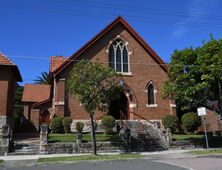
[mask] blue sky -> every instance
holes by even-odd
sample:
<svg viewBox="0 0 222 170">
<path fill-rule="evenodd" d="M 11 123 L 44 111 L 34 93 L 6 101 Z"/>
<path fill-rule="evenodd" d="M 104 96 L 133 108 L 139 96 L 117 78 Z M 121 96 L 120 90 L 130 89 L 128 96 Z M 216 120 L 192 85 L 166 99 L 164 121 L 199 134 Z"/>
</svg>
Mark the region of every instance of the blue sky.
<svg viewBox="0 0 222 170">
<path fill-rule="evenodd" d="M 203 40 L 209 40 L 211 32 L 216 39 L 222 38 L 222 12 L 221 8 L 222 4 L 222 0 L 188 0 L 184 1 L 172 0 L 115 0 L 110 1 L 94 0 L 37 0 L 0 0 L 0 51 L 9 57 L 13 62 L 17 64 L 21 72 L 24 81 L 22 84 L 27 83 L 31 83 L 41 72 L 49 70 L 49 57 L 55 55 L 62 55 L 68 57 L 71 55 L 114 19 L 119 15 L 123 16 L 129 23 L 143 38 L 159 55 L 165 62 L 170 62 L 170 57 L 175 49 L 182 49 L 193 46 L 194 47 L 201 45 Z"/>
</svg>

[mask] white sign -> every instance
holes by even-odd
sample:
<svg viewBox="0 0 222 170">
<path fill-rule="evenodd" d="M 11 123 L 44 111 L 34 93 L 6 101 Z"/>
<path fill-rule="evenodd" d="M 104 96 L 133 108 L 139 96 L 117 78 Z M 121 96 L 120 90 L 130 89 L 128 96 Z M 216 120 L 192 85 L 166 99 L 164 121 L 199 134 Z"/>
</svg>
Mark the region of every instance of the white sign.
<svg viewBox="0 0 222 170">
<path fill-rule="evenodd" d="M 198 116 L 202 116 L 206 115 L 206 108 L 204 107 L 199 108 L 197 109 L 198 115 Z"/>
</svg>

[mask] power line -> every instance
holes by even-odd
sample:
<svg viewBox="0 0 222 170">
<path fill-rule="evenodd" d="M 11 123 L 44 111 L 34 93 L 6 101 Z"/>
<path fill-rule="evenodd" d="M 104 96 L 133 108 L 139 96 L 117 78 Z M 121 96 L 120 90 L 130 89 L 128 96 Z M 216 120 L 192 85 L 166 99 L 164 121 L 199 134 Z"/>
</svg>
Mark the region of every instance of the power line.
<svg viewBox="0 0 222 170">
<path fill-rule="evenodd" d="M 10 58 L 16 58 L 31 59 L 46 60 L 50 60 L 50 57 L 30 56 L 23 56 L 11 55 L 7 54 L 6 56 L 10 56 Z M 164 63 L 166 64 L 151 64 L 147 63 L 135 62 L 130 62 L 129 64 L 132 65 L 130 64 L 135 65 L 143 65 L 156 66 L 160 65 L 164 66 L 168 66 L 168 64 Z M 106 61 L 108 62 L 94 61 L 86 60 L 87 62 L 96 63 L 107 64 L 111 64 L 115 62 L 110 62 Z M 76 62 L 82 61 L 84 60 L 80 60 L 74 59 L 72 60 L 68 58 L 63 61 L 67 61 Z M 115 63 L 119 64 L 122 62 L 117 62 Z M 129 63 L 122 63 L 124 64 L 128 64 Z"/>
<path fill-rule="evenodd" d="M 122 15 L 133 20 L 137 22 L 145 22 L 149 21 L 153 23 L 162 24 L 173 24 L 191 26 L 206 26 L 203 28 L 206 28 L 210 26 L 210 28 L 221 28 L 222 26 L 222 24 L 218 23 L 210 23 L 186 21 L 181 21 L 169 19 L 166 21 L 161 20 L 158 18 L 149 17 L 149 18 L 143 16 L 139 16 L 127 15 L 124 14 Z M 61 10 L 60 8 L 49 7 L 51 8 L 46 7 L 42 7 L 40 8 L 47 11 L 45 12 L 54 12 L 58 13 L 59 10 L 59 13 L 63 12 L 63 14 L 77 15 L 80 16 L 102 18 L 108 18 L 113 17 L 114 14 L 108 13 L 102 15 L 102 17 L 100 13 L 89 13 L 91 14 L 84 13 L 77 11 L 74 12 L 66 9 L 65 10 Z M 10 6 L 7 7 L 13 7 L 11 5 L 15 5 L 16 8 L 20 7 L 20 8 L 22 7 L 17 5 L 21 5 L 21 2 L 20 4 L 16 3 L 18 4 L 13 3 L 15 4 L 9 4 Z M 30 8 L 26 8 L 24 5 L 26 4 L 23 4 L 22 8 L 30 10 Z"/>
<path fill-rule="evenodd" d="M 145 12 L 147 13 L 152 12 L 152 14 L 155 13 L 163 15 L 170 15 L 178 17 L 178 16 L 187 17 L 203 17 L 211 19 L 221 19 L 222 17 L 222 16 L 214 15 L 207 15 L 203 13 L 197 12 L 196 12 L 192 14 L 187 14 L 187 12 L 186 11 L 182 12 L 181 11 L 169 10 L 158 8 L 154 8 L 138 6 L 131 6 L 124 4 L 124 6 L 119 5 L 121 4 L 102 2 L 92 3 L 92 1 L 82 0 L 84 1 L 75 1 L 75 3 L 83 4 L 88 6 L 95 7 L 103 8 L 116 9 L 114 8 L 119 9 L 123 10 L 123 9 L 128 11 L 129 9 L 133 9 L 135 12 L 135 10 Z M 66 2 L 58 0 L 52 0 L 54 1 L 48 0 L 49 2 L 54 3 L 56 2 L 62 4 L 73 4 L 73 1 L 71 1 L 67 0 Z M 112 6 L 112 8 L 109 7 Z"/>
</svg>

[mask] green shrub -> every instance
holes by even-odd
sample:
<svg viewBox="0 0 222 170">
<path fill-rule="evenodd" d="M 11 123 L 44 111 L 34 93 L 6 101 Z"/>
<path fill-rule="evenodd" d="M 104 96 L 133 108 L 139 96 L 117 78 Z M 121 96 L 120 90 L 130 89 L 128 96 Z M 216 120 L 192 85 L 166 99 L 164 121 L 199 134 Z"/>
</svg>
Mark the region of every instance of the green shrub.
<svg viewBox="0 0 222 170">
<path fill-rule="evenodd" d="M 108 128 L 113 128 L 115 124 L 115 118 L 113 116 L 107 115 L 105 116 L 101 119 L 102 124 L 105 129 Z"/>
<path fill-rule="evenodd" d="M 72 118 L 68 117 L 64 117 L 62 121 L 63 126 L 65 134 L 66 133 L 70 133 L 71 132 L 71 128 Z"/>
<path fill-rule="evenodd" d="M 77 122 L 76 124 L 76 128 L 77 132 L 81 133 L 82 132 L 84 127 L 84 123 L 82 122 Z"/>
<path fill-rule="evenodd" d="M 50 122 L 49 127 L 50 128 L 52 133 L 64 133 L 64 130 L 62 122 L 63 118 L 59 117 L 57 117 L 53 118 Z"/>
<path fill-rule="evenodd" d="M 198 113 L 190 112 L 185 114 L 182 116 L 182 122 L 184 127 L 187 132 L 194 132 L 194 130 L 196 130 L 201 124 L 201 120 L 199 116 L 196 114 Z"/>
<path fill-rule="evenodd" d="M 113 134 L 113 132 L 112 128 L 114 127 L 115 123 L 115 118 L 113 116 L 107 115 L 103 117 L 101 121 L 102 123 L 102 125 L 105 129 L 105 133 L 108 134 Z"/>
<path fill-rule="evenodd" d="M 170 128 L 172 133 L 175 133 L 179 126 L 179 120 L 177 116 L 173 115 L 166 115 L 161 118 L 163 126 L 166 128 Z"/>
</svg>

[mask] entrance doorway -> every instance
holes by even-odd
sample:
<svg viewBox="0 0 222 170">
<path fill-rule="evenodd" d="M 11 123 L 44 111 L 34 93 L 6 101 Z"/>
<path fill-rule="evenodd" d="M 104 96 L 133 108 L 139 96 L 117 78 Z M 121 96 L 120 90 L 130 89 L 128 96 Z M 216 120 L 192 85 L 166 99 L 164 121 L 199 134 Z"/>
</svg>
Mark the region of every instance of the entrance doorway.
<svg viewBox="0 0 222 170">
<path fill-rule="evenodd" d="M 112 101 L 111 102 L 109 108 L 109 115 L 111 115 L 116 119 L 118 120 L 123 119 L 128 119 L 128 99 L 124 93 L 122 92 L 118 98 Z"/>
</svg>

